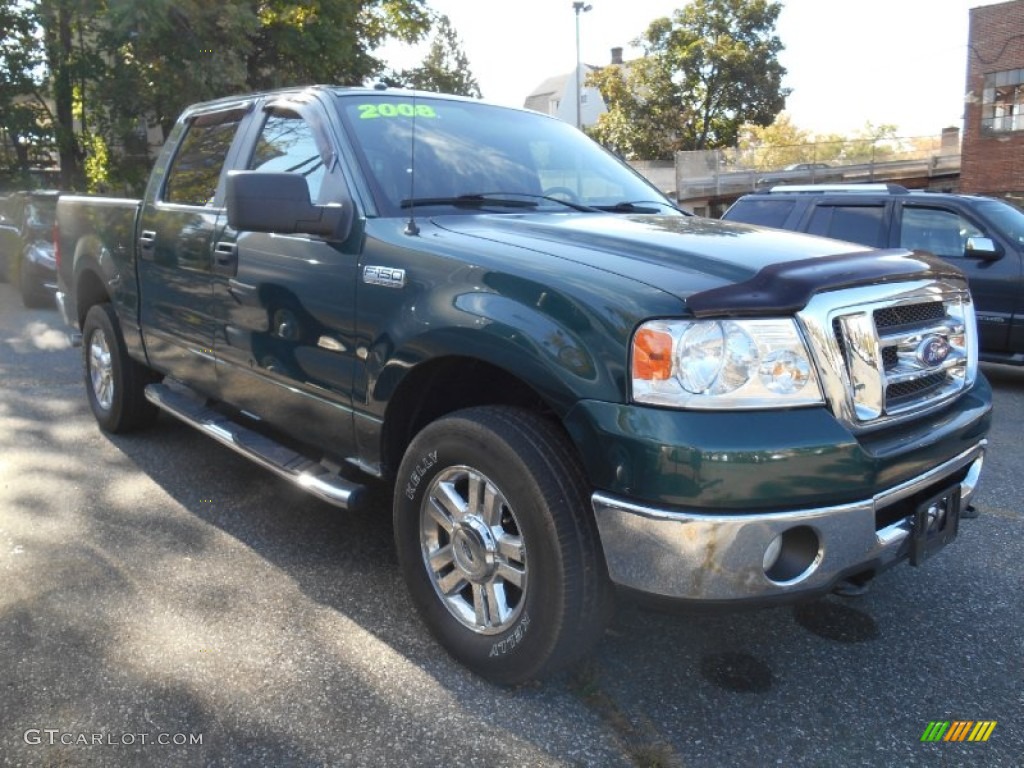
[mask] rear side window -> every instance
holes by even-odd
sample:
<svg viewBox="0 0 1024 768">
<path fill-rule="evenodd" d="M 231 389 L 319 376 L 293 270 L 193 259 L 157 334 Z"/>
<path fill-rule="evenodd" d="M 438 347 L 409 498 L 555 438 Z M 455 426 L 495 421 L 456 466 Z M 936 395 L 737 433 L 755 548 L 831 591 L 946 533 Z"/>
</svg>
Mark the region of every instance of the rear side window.
<svg viewBox="0 0 1024 768">
<path fill-rule="evenodd" d="M 740 199 L 732 206 L 723 218 L 730 221 L 735 221 L 762 226 L 781 228 L 795 207 L 795 201 L 780 199 Z"/>
<path fill-rule="evenodd" d="M 865 205 L 854 206 L 822 205 L 815 208 L 807 231 L 812 234 L 820 235 L 856 243 L 871 247 L 883 247 L 885 243 L 882 230 L 884 207 L 880 205 L 873 206 Z"/>
<path fill-rule="evenodd" d="M 186 205 L 208 207 L 213 205 L 222 169 L 242 116 L 235 112 L 222 116 L 203 116 L 191 122 L 169 171 L 163 197 L 164 202 Z"/>
</svg>

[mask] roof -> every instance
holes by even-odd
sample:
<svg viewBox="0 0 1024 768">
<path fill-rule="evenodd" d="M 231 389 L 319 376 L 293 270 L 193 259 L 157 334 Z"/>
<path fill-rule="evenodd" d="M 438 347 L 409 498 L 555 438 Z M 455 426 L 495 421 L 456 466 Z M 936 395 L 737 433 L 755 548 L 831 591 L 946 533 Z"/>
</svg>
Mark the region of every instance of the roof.
<svg viewBox="0 0 1024 768">
<path fill-rule="evenodd" d="M 571 71 L 566 73 L 547 78 L 530 93 L 527 98 L 527 106 L 532 98 L 556 94 L 561 95 L 564 91 L 567 84 L 574 72 Z M 599 71 L 601 67 L 584 63 L 580 66 L 589 71 Z"/>
</svg>

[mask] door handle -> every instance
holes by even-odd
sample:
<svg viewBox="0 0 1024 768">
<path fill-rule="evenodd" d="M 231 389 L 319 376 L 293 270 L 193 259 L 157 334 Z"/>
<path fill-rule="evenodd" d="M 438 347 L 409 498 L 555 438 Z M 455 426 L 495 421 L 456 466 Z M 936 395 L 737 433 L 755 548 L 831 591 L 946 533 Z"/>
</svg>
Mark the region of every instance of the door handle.
<svg viewBox="0 0 1024 768">
<path fill-rule="evenodd" d="M 138 238 L 141 254 L 145 258 L 152 259 L 154 256 L 153 252 L 156 239 L 156 232 L 149 230 L 142 230 Z"/>
<path fill-rule="evenodd" d="M 237 252 L 237 247 L 235 243 L 227 242 L 218 242 L 215 246 L 214 250 L 216 262 L 220 265 L 226 266 L 234 262 Z"/>
<path fill-rule="evenodd" d="M 213 250 L 213 258 L 214 262 L 213 267 L 215 273 L 228 276 L 232 276 L 237 273 L 238 265 L 237 245 L 233 242 L 229 242 L 221 241 L 216 243 Z"/>
</svg>

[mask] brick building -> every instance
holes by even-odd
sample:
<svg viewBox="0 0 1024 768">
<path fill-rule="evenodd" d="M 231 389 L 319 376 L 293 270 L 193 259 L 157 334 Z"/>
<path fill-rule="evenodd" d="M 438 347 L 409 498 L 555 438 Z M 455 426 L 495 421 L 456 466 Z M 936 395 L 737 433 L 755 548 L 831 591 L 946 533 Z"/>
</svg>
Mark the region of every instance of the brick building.
<svg viewBox="0 0 1024 768">
<path fill-rule="evenodd" d="M 962 147 L 960 191 L 1004 197 L 1024 205 L 1024 0 L 1012 1 L 971 9 L 968 42 L 964 135 Z"/>
</svg>

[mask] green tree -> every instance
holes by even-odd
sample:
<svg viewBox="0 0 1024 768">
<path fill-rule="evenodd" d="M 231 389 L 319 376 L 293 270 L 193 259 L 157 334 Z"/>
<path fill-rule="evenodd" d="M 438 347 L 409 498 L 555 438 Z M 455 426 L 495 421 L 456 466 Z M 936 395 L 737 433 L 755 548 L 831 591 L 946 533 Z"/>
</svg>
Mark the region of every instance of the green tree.
<svg viewBox="0 0 1024 768">
<path fill-rule="evenodd" d="M 815 134 L 797 127 L 786 113 L 781 113 L 770 126 L 745 125 L 740 130 L 738 143 L 739 157 L 737 163 L 744 167 L 762 170 L 775 170 L 792 164 L 817 162 L 838 165 L 863 164 L 888 160 L 907 149 L 916 150 L 925 155 L 932 149 L 932 141 L 920 142 L 901 140 L 898 136 L 898 127 L 892 124 L 875 125 L 869 122 L 851 135 L 831 134 Z"/>
<path fill-rule="evenodd" d="M 795 125 L 788 114 L 782 111 L 769 126 L 745 125 L 741 128 L 738 139 L 739 163 L 744 167 L 762 170 L 773 170 L 800 163 L 834 163 L 839 161 L 849 140 L 839 134 L 814 134 Z"/>
<path fill-rule="evenodd" d="M 773 31 L 782 5 L 770 0 L 695 0 L 669 17 L 653 21 L 637 44 L 644 50 L 644 57 L 625 66 L 606 68 L 588 81 L 600 88 L 609 110 L 590 131 L 594 137 L 620 153 L 642 159 L 670 159 L 673 152 L 735 146 L 742 124 L 768 126 L 783 108 L 789 91 L 781 86 L 785 70 L 777 60 L 783 45 Z"/>
<path fill-rule="evenodd" d="M 813 162 L 818 159 L 808 157 L 808 147 L 813 143 L 813 137 L 808 131 L 798 128 L 784 111 L 768 126 L 746 124 L 739 131 L 738 144 L 743 166 L 763 170 L 774 169 L 801 162 Z"/>
<path fill-rule="evenodd" d="M 483 97 L 478 82 L 471 72 L 468 59 L 463 50 L 460 38 L 446 15 L 440 15 L 435 22 L 435 31 L 429 51 L 420 66 L 393 75 L 391 79 L 395 84 L 426 91 L 459 95 L 477 98 Z"/>
<path fill-rule="evenodd" d="M 39 23 L 41 27 L 50 94 L 53 102 L 52 125 L 60 162 L 61 187 L 67 189 L 79 187 L 83 179 L 82 168 L 85 153 L 76 128 L 76 89 L 80 100 L 82 96 L 82 86 L 94 61 L 82 43 L 86 37 L 85 27 L 95 16 L 100 6 L 90 0 L 41 0 L 37 4 Z M 77 109 L 80 123 L 85 113 L 81 106 Z"/>
<path fill-rule="evenodd" d="M 430 29 L 431 18 L 423 0 L 264 0 L 253 5 L 258 22 L 247 64 L 249 86 L 258 89 L 314 83 L 360 84 L 384 71 L 384 63 L 371 53 L 389 38 L 411 43 L 419 41 Z"/>
<path fill-rule="evenodd" d="M 35 7 L 13 0 L 0 0 L 0 171 L 6 175 L 25 175 L 36 159 L 33 155 L 46 147 L 51 142 L 49 132 L 45 127 L 49 121 L 49 113 L 40 89 L 40 83 L 34 74 L 43 63 L 43 49 L 34 32 L 38 29 L 38 19 Z"/>
<path fill-rule="evenodd" d="M 679 143 L 680 114 L 676 108 L 658 95 L 670 91 L 673 86 L 664 68 L 651 58 L 643 58 L 625 65 L 612 65 L 589 73 L 585 84 L 599 88 L 608 110 L 600 115 L 596 124 L 587 129 L 588 134 L 615 153 L 631 159 L 671 159 L 675 150 L 684 148 Z"/>
<path fill-rule="evenodd" d="M 850 164 L 876 162 L 890 159 L 900 148 L 900 142 L 897 137 L 898 129 L 895 124 L 885 124 L 875 125 L 868 121 L 844 145 L 839 159 L 845 163 Z"/>
<path fill-rule="evenodd" d="M 217 3 L 197 0 L 0 0 L 0 127 L 7 149 L 0 161 L 20 168 L 32 165 L 29 149 L 51 142 L 58 147 L 64 188 L 83 187 L 85 168 L 92 187 L 107 179 L 139 188 L 150 163 L 149 129 L 160 128 L 164 138 L 183 107 L 195 101 L 266 88 L 322 82 L 357 84 L 384 71 L 384 64 L 371 53 L 390 37 L 413 43 L 429 30 L 431 17 L 422 0 L 223 0 Z"/>
</svg>

